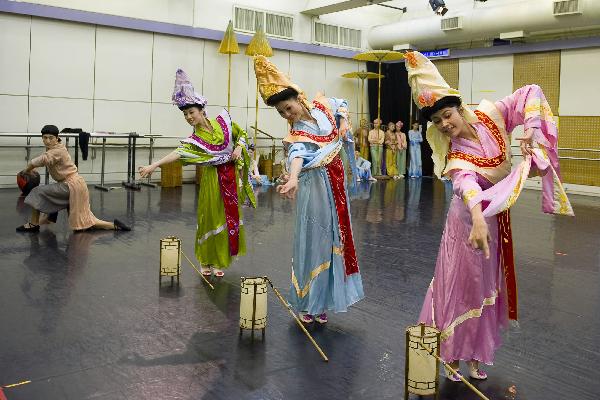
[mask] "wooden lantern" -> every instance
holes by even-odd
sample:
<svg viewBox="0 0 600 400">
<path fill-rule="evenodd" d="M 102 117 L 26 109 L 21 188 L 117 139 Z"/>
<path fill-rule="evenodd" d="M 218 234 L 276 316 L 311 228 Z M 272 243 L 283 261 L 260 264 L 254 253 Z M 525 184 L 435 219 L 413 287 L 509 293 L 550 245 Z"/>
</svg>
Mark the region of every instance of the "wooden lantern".
<svg viewBox="0 0 600 400">
<path fill-rule="evenodd" d="M 173 236 L 160 239 L 160 255 L 159 278 L 159 284 L 160 284 L 163 276 L 171 277 L 171 283 L 173 286 L 174 277 L 177 276 L 177 281 L 178 285 L 181 272 L 181 240 Z"/>
<path fill-rule="evenodd" d="M 258 329 L 262 329 L 262 339 L 264 340 L 265 331 L 267 320 L 267 287 L 268 277 L 255 277 L 251 278 L 241 277 L 240 319 L 240 336 L 244 329 L 251 330 L 252 339 L 254 336 L 254 331 Z"/>
<path fill-rule="evenodd" d="M 406 331 L 406 350 L 405 373 L 405 399 L 408 400 L 409 393 L 415 394 L 420 396 L 433 395 L 437 397 L 439 389 L 439 365 L 438 361 L 440 350 L 440 331 L 432 327 L 422 324 L 414 326 L 409 326 Z"/>
</svg>

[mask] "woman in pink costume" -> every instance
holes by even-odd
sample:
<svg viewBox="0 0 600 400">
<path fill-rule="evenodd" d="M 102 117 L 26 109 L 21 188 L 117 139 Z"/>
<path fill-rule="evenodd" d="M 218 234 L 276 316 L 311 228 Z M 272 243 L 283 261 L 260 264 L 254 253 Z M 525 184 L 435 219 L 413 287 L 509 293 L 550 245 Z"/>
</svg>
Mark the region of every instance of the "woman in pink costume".
<svg viewBox="0 0 600 400">
<path fill-rule="evenodd" d="M 480 363 L 493 364 L 495 350 L 501 345 L 501 329 L 507 326 L 509 319 L 517 320 L 517 297 L 511 237 L 509 208 L 517 199 L 530 172 L 542 175 L 543 195 L 543 212 L 572 215 L 572 210 L 559 179 L 557 147 L 557 130 L 551 111 L 540 87 L 533 85 L 522 87 L 511 95 L 495 103 L 484 100 L 474 112 L 461 103 L 460 92 L 449 87 L 432 63 L 419 52 L 406 53 L 406 66 L 414 100 L 424 116 L 433 123 L 427 131 L 427 139 L 433 151 L 434 170 L 437 176 L 451 178 L 454 192 L 439 250 L 434 276 L 426 295 L 419 321 L 441 330 L 441 358 L 458 371 L 460 359 L 468 362 L 470 376 L 475 379 L 486 379 L 487 374 L 478 367 Z M 524 161 L 511 172 L 510 134 L 517 125 L 524 125 L 525 135 L 520 140 Z M 447 378 L 456 381 L 460 379 L 447 370 Z"/>
</svg>

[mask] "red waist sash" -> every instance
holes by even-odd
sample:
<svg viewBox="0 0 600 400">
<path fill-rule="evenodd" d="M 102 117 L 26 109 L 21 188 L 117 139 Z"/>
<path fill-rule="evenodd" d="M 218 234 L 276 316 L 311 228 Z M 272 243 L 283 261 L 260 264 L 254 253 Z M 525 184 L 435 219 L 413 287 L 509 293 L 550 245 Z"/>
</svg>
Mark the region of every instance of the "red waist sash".
<svg viewBox="0 0 600 400">
<path fill-rule="evenodd" d="M 343 248 L 343 254 L 346 276 L 359 272 L 358 264 L 354 244 L 347 200 L 344 182 L 344 168 L 339 154 L 326 167 L 332 189 L 338 220 L 341 240 Z"/>
<path fill-rule="evenodd" d="M 517 289 L 513 250 L 512 236 L 509 210 L 506 210 L 497 215 L 498 227 L 498 237 L 501 254 L 500 261 L 503 268 L 507 288 L 508 310 L 508 315 L 510 320 L 517 320 L 518 313 L 517 294 Z"/>
<path fill-rule="evenodd" d="M 238 199 L 235 168 L 235 163 L 229 161 L 228 163 L 222 164 L 216 166 L 218 175 L 220 191 L 224 206 L 226 224 L 228 232 L 230 255 L 233 256 L 237 255 L 239 250 L 239 240 L 240 222 L 238 204 Z"/>
</svg>

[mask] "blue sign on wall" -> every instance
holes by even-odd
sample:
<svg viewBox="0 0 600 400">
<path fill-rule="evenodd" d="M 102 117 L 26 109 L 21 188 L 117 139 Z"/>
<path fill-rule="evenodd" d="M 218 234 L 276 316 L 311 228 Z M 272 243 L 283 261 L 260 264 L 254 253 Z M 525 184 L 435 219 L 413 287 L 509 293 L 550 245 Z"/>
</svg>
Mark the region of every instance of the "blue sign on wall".
<svg viewBox="0 0 600 400">
<path fill-rule="evenodd" d="M 451 54 L 449 49 L 439 49 L 441 50 L 423 51 L 422 54 L 429 58 L 442 57 L 447 57 Z"/>
</svg>

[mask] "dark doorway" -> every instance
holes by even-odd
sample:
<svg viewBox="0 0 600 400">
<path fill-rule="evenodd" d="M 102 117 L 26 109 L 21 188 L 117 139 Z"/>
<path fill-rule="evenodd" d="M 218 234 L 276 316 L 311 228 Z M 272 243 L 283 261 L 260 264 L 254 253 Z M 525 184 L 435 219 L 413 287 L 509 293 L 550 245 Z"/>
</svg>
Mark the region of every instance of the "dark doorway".
<svg viewBox="0 0 600 400">
<path fill-rule="evenodd" d="M 425 139 L 425 132 L 427 127 L 427 121 L 419 118 L 419 113 L 416 105 L 412 104 L 413 111 L 412 120 L 410 120 L 410 109 L 412 101 L 410 88 L 408 81 L 407 72 L 403 62 L 397 62 L 393 63 L 383 63 L 381 67 L 381 72 L 384 76 L 381 81 L 381 107 L 380 116 L 384 125 L 391 121 L 395 122 L 399 120 L 404 122 L 403 132 L 407 133 L 411 128 L 411 122 L 418 121 L 422 126 L 423 138 Z M 368 82 L 368 91 L 370 118 L 371 124 L 377 117 L 377 101 L 378 83 L 376 79 L 370 79 Z M 433 176 L 433 163 L 431 157 L 432 152 L 426 140 L 421 145 L 423 176 Z M 367 62 L 367 71 L 378 73 L 378 64 L 374 62 Z M 407 151 L 407 164 L 409 161 L 409 155 Z"/>
</svg>

